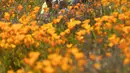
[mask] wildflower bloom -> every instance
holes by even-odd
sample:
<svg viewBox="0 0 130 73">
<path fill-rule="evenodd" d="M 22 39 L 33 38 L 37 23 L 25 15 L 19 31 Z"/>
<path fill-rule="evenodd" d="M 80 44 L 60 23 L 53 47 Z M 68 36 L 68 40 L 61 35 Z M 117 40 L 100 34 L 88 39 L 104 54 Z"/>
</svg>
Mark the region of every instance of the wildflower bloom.
<svg viewBox="0 0 130 73">
<path fill-rule="evenodd" d="M 34 8 L 34 12 L 36 13 L 40 10 L 40 6 L 39 8 L 38 6 Z"/>
<path fill-rule="evenodd" d="M 22 69 L 20 69 L 16 71 L 18 72 L 16 73 L 22 73 L 26 72 Z"/>
<path fill-rule="evenodd" d="M 10 14 L 7 12 L 4 13 L 4 17 L 6 20 L 10 20 Z"/>
<path fill-rule="evenodd" d="M 111 37 L 110 36 L 108 40 L 110 41 L 109 46 L 111 47 L 118 44 L 118 43 L 120 39 L 121 38 L 117 37 L 114 33 Z"/>
<path fill-rule="evenodd" d="M 96 63 L 92 66 L 94 66 L 94 68 L 99 70 L 100 68 L 101 70 L 101 64 L 100 63 Z"/>
<path fill-rule="evenodd" d="M 17 8 L 19 12 L 20 11 L 24 8 L 23 7 L 20 3 Z"/>
<path fill-rule="evenodd" d="M 38 58 L 40 54 L 39 52 L 30 52 L 29 54 L 29 58 L 24 58 L 24 62 L 29 65 L 32 66 L 33 66 L 33 65 Z"/>
<path fill-rule="evenodd" d="M 129 64 L 130 63 L 130 59 L 129 58 L 125 58 L 124 61 L 124 65 Z"/>
<path fill-rule="evenodd" d="M 6 72 L 8 73 L 14 73 L 14 71 L 13 70 L 9 70 L 9 71 Z"/>
<path fill-rule="evenodd" d="M 72 18 L 71 20 L 70 18 L 70 22 L 67 22 L 67 25 L 69 29 L 73 29 L 75 26 L 80 24 L 82 22 L 77 20 L 76 20 Z"/>
</svg>

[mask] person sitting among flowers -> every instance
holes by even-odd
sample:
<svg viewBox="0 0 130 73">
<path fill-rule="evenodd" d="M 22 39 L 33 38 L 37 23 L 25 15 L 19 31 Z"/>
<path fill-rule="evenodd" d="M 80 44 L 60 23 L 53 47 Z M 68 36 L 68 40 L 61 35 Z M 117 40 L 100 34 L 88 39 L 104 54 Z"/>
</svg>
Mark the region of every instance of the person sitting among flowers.
<svg viewBox="0 0 130 73">
<path fill-rule="evenodd" d="M 80 2 L 81 3 L 85 3 L 87 1 L 85 0 L 45 0 L 45 1 L 42 6 L 41 14 L 45 13 L 44 12 L 44 8 L 48 8 L 47 7 L 50 9 L 53 8 L 55 4 L 58 4 L 60 9 L 68 7 L 67 6 L 67 4 L 75 5 L 75 4 Z"/>
</svg>

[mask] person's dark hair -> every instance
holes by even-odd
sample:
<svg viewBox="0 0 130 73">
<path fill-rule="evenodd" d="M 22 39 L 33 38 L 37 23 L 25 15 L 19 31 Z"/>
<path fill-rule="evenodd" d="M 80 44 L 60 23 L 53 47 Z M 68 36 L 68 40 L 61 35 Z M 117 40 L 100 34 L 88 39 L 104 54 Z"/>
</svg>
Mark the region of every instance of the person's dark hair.
<svg viewBox="0 0 130 73">
<path fill-rule="evenodd" d="M 47 4 L 48 7 L 51 8 L 52 8 L 52 0 L 45 0 Z"/>
</svg>

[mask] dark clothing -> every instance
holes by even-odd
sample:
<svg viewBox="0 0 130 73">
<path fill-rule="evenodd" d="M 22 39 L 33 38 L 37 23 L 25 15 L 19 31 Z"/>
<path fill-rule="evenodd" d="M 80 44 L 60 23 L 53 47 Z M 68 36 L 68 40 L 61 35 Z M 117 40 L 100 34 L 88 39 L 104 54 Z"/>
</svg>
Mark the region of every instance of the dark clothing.
<svg viewBox="0 0 130 73">
<path fill-rule="evenodd" d="M 52 8 L 52 0 L 46 0 L 47 6 L 50 8 Z"/>
</svg>

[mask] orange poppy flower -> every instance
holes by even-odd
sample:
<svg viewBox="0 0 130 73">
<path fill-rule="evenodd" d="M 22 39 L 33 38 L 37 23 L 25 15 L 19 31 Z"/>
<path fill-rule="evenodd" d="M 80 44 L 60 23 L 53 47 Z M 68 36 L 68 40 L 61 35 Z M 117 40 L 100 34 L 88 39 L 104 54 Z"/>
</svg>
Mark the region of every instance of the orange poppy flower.
<svg viewBox="0 0 130 73">
<path fill-rule="evenodd" d="M 100 68 L 101 70 L 101 64 L 99 63 L 95 63 L 93 66 L 94 68 L 99 70 Z"/>
<path fill-rule="evenodd" d="M 19 12 L 20 11 L 24 8 L 23 7 L 20 3 L 17 8 Z"/>
<path fill-rule="evenodd" d="M 71 50 L 72 54 L 75 54 L 79 52 L 80 51 L 76 48 L 72 48 Z"/>
<path fill-rule="evenodd" d="M 54 71 L 55 71 L 53 67 L 49 66 L 43 68 L 43 73 L 54 73 Z"/>
<path fill-rule="evenodd" d="M 9 71 L 6 72 L 8 73 L 14 73 L 14 71 L 13 70 L 9 70 Z"/>
<path fill-rule="evenodd" d="M 125 25 L 130 26 L 130 20 L 126 20 L 125 23 Z"/>
<path fill-rule="evenodd" d="M 40 9 L 41 8 L 37 6 L 34 8 L 34 12 L 37 13 Z"/>
<path fill-rule="evenodd" d="M 66 44 L 67 48 L 71 48 L 72 46 L 72 44 L 67 44 L 67 46 Z"/>
<path fill-rule="evenodd" d="M 82 66 L 86 64 L 87 62 L 87 60 L 81 59 L 79 60 L 78 61 L 78 66 Z"/>
<path fill-rule="evenodd" d="M 85 19 L 82 23 L 88 24 L 90 21 L 88 18 L 86 21 Z"/>
<path fill-rule="evenodd" d="M 90 54 L 89 57 L 91 60 L 95 61 L 96 60 L 96 56 L 94 54 Z"/>
<path fill-rule="evenodd" d="M 79 53 L 75 53 L 74 55 L 77 60 L 84 58 L 84 54 L 81 52 L 77 52 Z"/>
<path fill-rule="evenodd" d="M 24 69 L 19 69 L 19 71 L 18 69 L 16 73 L 24 73 L 25 72 Z"/>
<path fill-rule="evenodd" d="M 10 14 L 7 12 L 4 13 L 4 18 L 7 20 L 11 19 L 10 18 Z"/>
<path fill-rule="evenodd" d="M 113 16 L 116 18 L 117 17 L 119 13 L 117 12 L 113 12 L 112 15 Z"/>
<path fill-rule="evenodd" d="M 125 58 L 124 61 L 124 65 L 129 64 L 130 63 L 130 59 L 129 58 Z"/>
<path fill-rule="evenodd" d="M 71 67 L 67 64 L 62 64 L 61 66 L 62 70 L 66 71 Z"/>
<path fill-rule="evenodd" d="M 130 26 L 125 26 L 123 29 L 123 30 L 126 34 L 129 33 L 130 33 Z"/>
<path fill-rule="evenodd" d="M 36 64 L 35 69 L 38 70 L 42 69 L 43 67 L 43 66 L 42 62 L 36 62 Z"/>
<path fill-rule="evenodd" d="M 125 41 L 125 39 L 121 39 L 119 43 L 120 43 L 118 46 L 118 48 L 123 49 L 128 47 L 128 45 Z"/>
<path fill-rule="evenodd" d="M 112 56 L 110 52 L 107 52 L 106 55 L 107 57 L 111 57 Z"/>
<path fill-rule="evenodd" d="M 125 15 L 123 14 L 119 14 L 118 18 L 121 20 L 125 20 Z"/>
<path fill-rule="evenodd" d="M 53 24 L 55 24 L 59 23 L 61 19 L 53 19 Z"/>
</svg>

